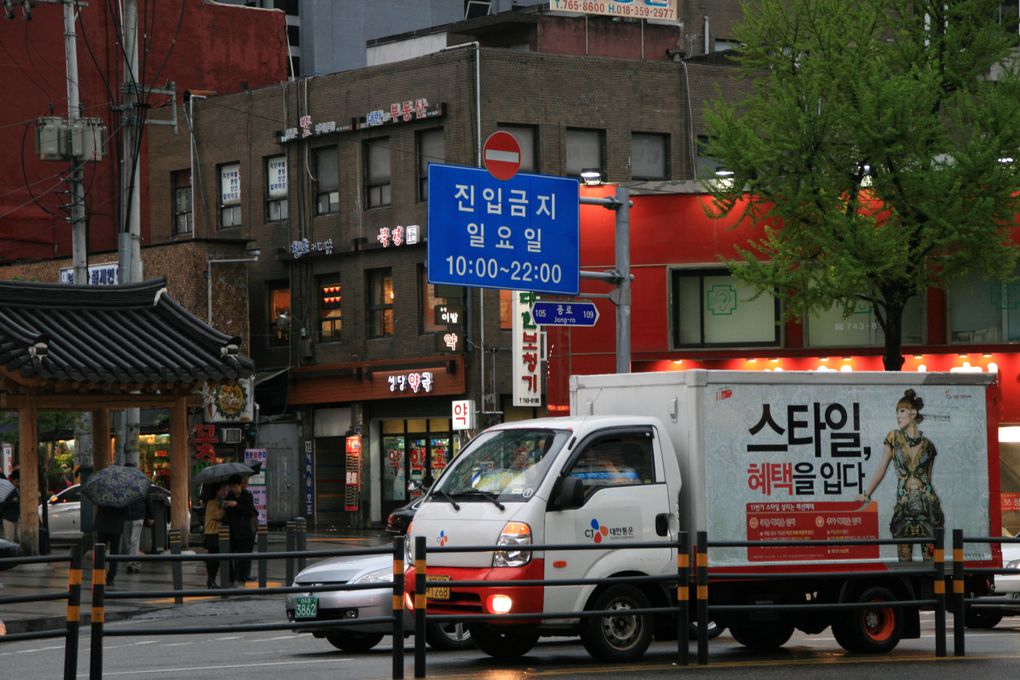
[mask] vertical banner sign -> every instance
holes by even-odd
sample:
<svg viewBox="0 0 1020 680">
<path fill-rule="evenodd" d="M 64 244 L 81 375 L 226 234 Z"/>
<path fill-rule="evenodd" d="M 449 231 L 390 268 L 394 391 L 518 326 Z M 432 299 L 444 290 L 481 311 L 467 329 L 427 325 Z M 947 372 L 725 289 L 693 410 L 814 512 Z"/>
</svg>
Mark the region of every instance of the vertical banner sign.
<svg viewBox="0 0 1020 680">
<path fill-rule="evenodd" d="M 240 204 L 241 198 L 240 173 L 240 164 L 228 164 L 220 167 L 220 176 L 221 205 L 235 205 Z"/>
<path fill-rule="evenodd" d="M 258 525 L 265 525 L 267 521 L 267 508 L 266 463 L 267 453 L 266 449 L 244 449 L 244 462 L 251 467 L 259 466 L 259 473 L 250 477 L 248 483 L 248 489 L 252 494 L 257 512 Z"/>
<path fill-rule="evenodd" d="M 287 170 L 286 156 L 278 156 L 267 160 L 267 174 L 268 172 L 267 184 L 268 194 L 270 199 L 279 199 L 288 197 Z"/>
<path fill-rule="evenodd" d="M 513 343 L 512 354 L 513 406 L 524 406 L 537 407 L 542 406 L 541 353 L 543 331 L 535 324 L 530 311 L 536 300 L 535 292 L 513 291 Z"/>
<path fill-rule="evenodd" d="M 13 444 L 4 441 L 0 446 L 0 471 L 2 471 L 5 477 L 9 478 L 13 471 Z"/>
<path fill-rule="evenodd" d="M 358 511 L 360 504 L 360 492 L 361 488 L 360 475 L 361 450 L 362 440 L 361 435 L 346 436 L 345 497 L 345 511 Z"/>
<path fill-rule="evenodd" d="M 476 428 L 475 411 L 474 400 L 458 400 L 452 402 L 452 428 L 454 431 L 463 430 L 472 430 Z"/>
<path fill-rule="evenodd" d="M 313 446 L 312 441 L 305 441 L 304 446 L 304 470 L 305 504 L 305 515 L 309 518 L 313 517 L 314 509 L 314 469 Z"/>
</svg>

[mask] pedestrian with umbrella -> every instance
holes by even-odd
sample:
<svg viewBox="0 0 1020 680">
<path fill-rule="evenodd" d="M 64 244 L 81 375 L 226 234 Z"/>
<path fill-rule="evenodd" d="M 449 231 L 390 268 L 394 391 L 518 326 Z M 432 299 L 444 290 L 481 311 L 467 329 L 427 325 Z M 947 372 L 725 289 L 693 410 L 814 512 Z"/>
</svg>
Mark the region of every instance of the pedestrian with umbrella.
<svg viewBox="0 0 1020 680">
<path fill-rule="evenodd" d="M 107 544 L 109 554 L 121 554 L 121 541 L 127 516 L 126 507 L 134 501 L 143 500 L 148 496 L 150 484 L 144 473 L 134 467 L 114 465 L 102 469 L 92 475 L 82 487 L 82 493 L 97 506 L 93 527 L 97 541 Z M 113 586 L 118 566 L 118 562 L 111 562 L 107 570 L 107 586 Z"/>
<path fill-rule="evenodd" d="M 196 485 L 217 482 L 224 482 L 234 476 L 249 477 L 256 473 L 250 466 L 241 463 L 231 462 L 209 465 L 193 477 L 191 483 Z"/>
<path fill-rule="evenodd" d="M 226 514 L 224 505 L 226 492 L 226 486 L 221 482 L 206 482 L 202 487 L 202 494 L 201 498 L 204 504 L 204 525 L 203 542 L 208 554 L 219 554 L 219 527 Z M 207 588 L 212 589 L 218 588 L 216 580 L 220 567 L 220 560 L 206 560 L 205 564 L 207 572 Z"/>
</svg>

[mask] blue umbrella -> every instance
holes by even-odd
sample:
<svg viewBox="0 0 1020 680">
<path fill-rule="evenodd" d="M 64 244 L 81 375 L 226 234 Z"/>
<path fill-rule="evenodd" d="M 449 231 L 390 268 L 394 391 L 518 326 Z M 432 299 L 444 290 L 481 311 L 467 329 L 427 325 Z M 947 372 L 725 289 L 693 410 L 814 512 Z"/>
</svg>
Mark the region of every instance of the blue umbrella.
<svg viewBox="0 0 1020 680">
<path fill-rule="evenodd" d="M 112 465 L 92 474 L 82 487 L 82 493 L 98 506 L 105 506 L 117 508 L 124 508 L 133 501 L 140 499 L 144 499 L 149 492 L 150 483 L 145 474 L 136 468 L 116 465 Z"/>
</svg>

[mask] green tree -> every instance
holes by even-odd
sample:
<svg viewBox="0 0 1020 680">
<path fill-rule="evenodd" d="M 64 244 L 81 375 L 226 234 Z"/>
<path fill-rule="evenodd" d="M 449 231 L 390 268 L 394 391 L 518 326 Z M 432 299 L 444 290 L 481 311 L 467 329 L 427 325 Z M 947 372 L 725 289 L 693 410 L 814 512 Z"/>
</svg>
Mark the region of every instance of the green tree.
<svg viewBox="0 0 1020 680">
<path fill-rule="evenodd" d="M 1007 280 L 1013 277 L 1019 252 L 1011 237 L 1020 211 L 1020 79 L 1017 72 L 1016 17 L 1001 17 L 1000 0 L 763 0 L 748 6 L 736 31 L 741 45 L 735 56 L 749 86 L 738 101 L 711 103 L 705 115 L 710 134 L 707 152 L 734 173 L 731 181 L 710 181 L 718 211 L 742 216 L 741 224 L 769 224 L 730 265 L 737 277 L 782 299 L 786 319 L 837 306 L 848 316 L 857 306 L 870 304 L 885 335 L 884 368 L 898 371 L 902 365 L 902 314 L 907 301 L 931 288 L 943 288 L 973 272 Z"/>
</svg>

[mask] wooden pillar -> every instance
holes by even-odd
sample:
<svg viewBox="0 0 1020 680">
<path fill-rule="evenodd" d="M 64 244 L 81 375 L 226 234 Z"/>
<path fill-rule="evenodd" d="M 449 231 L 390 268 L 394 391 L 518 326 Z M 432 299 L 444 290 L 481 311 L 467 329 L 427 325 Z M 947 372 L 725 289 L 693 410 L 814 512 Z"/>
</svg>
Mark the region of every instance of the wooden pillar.
<svg viewBox="0 0 1020 680">
<path fill-rule="evenodd" d="M 170 415 L 170 437 L 171 441 L 170 464 L 171 518 L 171 529 L 180 529 L 185 545 L 187 545 L 190 529 L 188 525 L 189 495 L 189 480 L 190 464 L 188 448 L 189 429 L 188 422 L 187 397 L 180 397 L 174 401 Z"/>
<path fill-rule="evenodd" d="M 37 409 L 33 401 L 19 408 L 20 500 L 20 542 L 25 553 L 31 555 L 39 554 L 39 520 L 37 508 L 40 502 Z"/>
<path fill-rule="evenodd" d="M 92 432 L 94 453 L 93 462 L 93 470 L 98 471 L 112 464 L 113 456 L 111 447 L 109 409 L 103 408 L 98 408 L 91 411 L 92 421 Z"/>
</svg>

